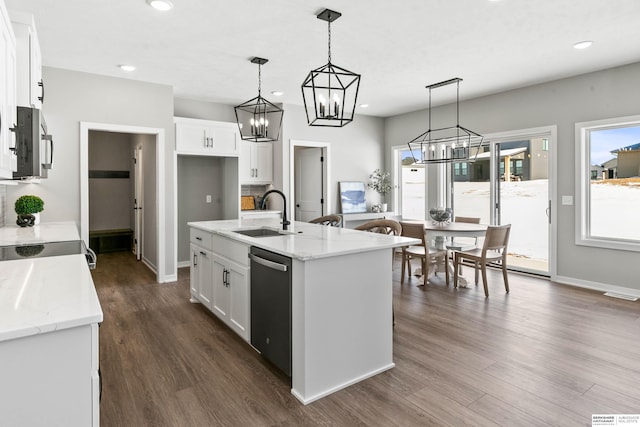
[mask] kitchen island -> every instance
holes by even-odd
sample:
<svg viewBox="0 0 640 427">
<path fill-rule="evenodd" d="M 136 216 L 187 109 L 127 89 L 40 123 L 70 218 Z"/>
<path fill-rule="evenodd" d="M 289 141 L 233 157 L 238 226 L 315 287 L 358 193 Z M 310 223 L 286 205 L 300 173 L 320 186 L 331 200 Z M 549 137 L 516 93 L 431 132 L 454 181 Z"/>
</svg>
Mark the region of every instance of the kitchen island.
<svg viewBox="0 0 640 427">
<path fill-rule="evenodd" d="M 232 293 L 225 310 L 216 300 L 216 287 L 207 291 L 191 288 L 192 300 L 203 302 L 217 315 L 224 318 L 228 325 L 249 342 L 249 271 L 247 259 L 250 247 L 253 246 L 292 258 L 291 311 L 291 338 L 292 394 L 306 404 L 393 367 L 392 268 L 390 253 L 393 248 L 418 243 L 419 240 L 299 222 L 292 223 L 288 230 L 272 236 L 252 237 L 238 233 L 238 230 L 264 229 L 277 230 L 281 228 L 279 221 L 273 219 L 191 222 L 192 266 L 199 255 L 211 253 L 214 261 L 224 264 L 226 268 L 212 271 L 222 271 L 223 280 L 218 281 Z M 216 282 L 215 273 L 211 281 Z"/>
</svg>

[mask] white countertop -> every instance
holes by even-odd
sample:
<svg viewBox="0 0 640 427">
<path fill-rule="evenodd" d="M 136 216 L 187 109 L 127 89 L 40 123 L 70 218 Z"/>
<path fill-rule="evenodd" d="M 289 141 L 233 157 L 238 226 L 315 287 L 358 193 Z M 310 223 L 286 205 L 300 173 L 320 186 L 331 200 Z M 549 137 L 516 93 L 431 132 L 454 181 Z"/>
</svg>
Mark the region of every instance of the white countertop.
<svg viewBox="0 0 640 427">
<path fill-rule="evenodd" d="M 15 245 L 65 241 L 80 240 L 78 229 L 75 222 L 70 221 L 68 222 L 51 222 L 43 223 L 30 227 L 20 227 L 16 225 L 11 225 L 0 227 L 0 246 L 10 246 Z"/>
<path fill-rule="evenodd" d="M 404 246 L 419 243 L 419 240 L 410 238 L 391 236 L 336 227 L 332 227 L 302 222 L 292 222 L 285 234 L 271 237 L 249 237 L 233 232 L 233 230 L 266 227 L 281 230 L 282 226 L 279 219 L 250 219 L 212 221 L 188 222 L 189 226 L 228 237 L 247 244 L 256 246 L 304 261 L 312 259 L 331 257 L 347 254 Z"/>
<path fill-rule="evenodd" d="M 81 254 L 7 261 L 0 262 L 0 341 L 45 333 L 103 321 L 103 315 L 85 256 Z"/>
</svg>

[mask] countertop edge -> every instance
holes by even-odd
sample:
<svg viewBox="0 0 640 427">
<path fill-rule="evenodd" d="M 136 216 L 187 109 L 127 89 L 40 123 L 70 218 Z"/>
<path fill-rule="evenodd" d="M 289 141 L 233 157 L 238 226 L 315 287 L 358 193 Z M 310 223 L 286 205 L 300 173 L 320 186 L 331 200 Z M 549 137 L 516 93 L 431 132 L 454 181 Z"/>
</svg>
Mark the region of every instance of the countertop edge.
<svg viewBox="0 0 640 427">
<path fill-rule="evenodd" d="M 224 230 L 218 229 L 206 224 L 212 221 L 187 222 L 188 226 L 228 238 L 250 246 L 255 246 L 293 258 L 302 261 L 307 261 L 365 252 L 370 252 L 380 250 L 384 250 L 416 244 L 420 243 L 421 240 L 402 236 L 387 236 L 402 240 L 397 240 L 393 242 L 378 243 L 375 247 L 357 247 L 341 250 L 335 250 L 331 253 L 313 254 L 302 252 L 294 253 L 268 244 L 270 237 L 262 237 L 256 238 L 242 235 L 229 230 Z M 250 228 L 265 227 L 273 229 L 278 229 L 277 227 L 256 224 L 252 224 L 241 228 Z M 326 227 L 322 225 L 303 223 L 303 226 Z M 296 233 L 291 233 L 292 238 Z"/>
</svg>

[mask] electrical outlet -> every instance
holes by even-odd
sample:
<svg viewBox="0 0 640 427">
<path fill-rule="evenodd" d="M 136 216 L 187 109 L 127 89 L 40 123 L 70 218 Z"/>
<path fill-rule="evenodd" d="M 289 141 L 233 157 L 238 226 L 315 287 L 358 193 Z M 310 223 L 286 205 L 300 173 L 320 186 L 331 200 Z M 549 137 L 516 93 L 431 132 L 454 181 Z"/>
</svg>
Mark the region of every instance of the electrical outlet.
<svg viewBox="0 0 640 427">
<path fill-rule="evenodd" d="M 562 205 L 573 205 L 573 197 L 571 196 L 562 196 Z"/>
<path fill-rule="evenodd" d="M 210 195 L 206 195 L 206 203 L 211 203 L 212 201 L 212 196 Z"/>
</svg>

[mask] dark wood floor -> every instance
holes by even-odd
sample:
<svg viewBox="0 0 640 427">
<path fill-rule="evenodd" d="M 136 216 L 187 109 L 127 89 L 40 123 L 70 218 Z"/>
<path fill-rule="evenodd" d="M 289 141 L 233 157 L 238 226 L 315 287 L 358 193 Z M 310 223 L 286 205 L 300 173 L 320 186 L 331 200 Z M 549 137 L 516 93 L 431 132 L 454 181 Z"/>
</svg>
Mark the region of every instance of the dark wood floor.
<svg viewBox="0 0 640 427">
<path fill-rule="evenodd" d="M 490 297 L 485 299 L 482 286 L 455 290 L 437 282 L 419 288 L 415 278 L 400 286 L 398 261 L 393 282 L 395 311 L 394 346 L 395 368 L 304 407 L 291 394 L 288 379 L 271 368 L 257 353 L 200 305 L 188 303 L 188 269 L 180 269 L 178 282 L 157 285 L 153 273 L 127 253 L 101 254 L 93 276 L 105 316 L 100 331 L 100 362 L 103 379 L 101 418 L 102 426 L 297 426 L 301 425 L 384 426 L 590 426 L 592 413 L 640 413 L 640 303 L 613 299 L 591 292 L 521 275 L 510 275 L 511 294 L 506 295 L 498 272 L 490 271 Z"/>
</svg>

